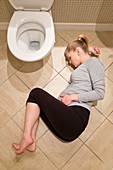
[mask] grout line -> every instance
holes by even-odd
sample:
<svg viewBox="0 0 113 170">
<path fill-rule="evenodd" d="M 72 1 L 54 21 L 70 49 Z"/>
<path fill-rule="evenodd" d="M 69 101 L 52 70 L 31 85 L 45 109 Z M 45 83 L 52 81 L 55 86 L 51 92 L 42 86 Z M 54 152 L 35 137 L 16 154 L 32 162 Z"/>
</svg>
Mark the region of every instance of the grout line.
<svg viewBox="0 0 113 170">
<path fill-rule="evenodd" d="M 91 150 L 89 146 L 86 144 L 84 145 L 97 157 L 103 164 L 104 162 L 95 152 Z"/>
</svg>

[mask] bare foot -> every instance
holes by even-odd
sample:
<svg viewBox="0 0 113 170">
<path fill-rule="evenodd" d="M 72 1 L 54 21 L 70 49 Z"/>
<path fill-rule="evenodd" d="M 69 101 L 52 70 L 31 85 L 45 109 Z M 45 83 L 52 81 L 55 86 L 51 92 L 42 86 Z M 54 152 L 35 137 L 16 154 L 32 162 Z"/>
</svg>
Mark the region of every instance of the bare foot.
<svg viewBox="0 0 113 170">
<path fill-rule="evenodd" d="M 29 152 L 34 152 L 36 149 L 36 143 L 34 142 L 33 144 L 26 148 L 26 150 L 31 151 Z"/>
<path fill-rule="evenodd" d="M 31 152 L 34 152 L 36 149 L 36 145 L 34 141 L 33 144 L 32 144 L 25 149 L 29 151 Z M 12 146 L 17 150 L 21 149 L 20 148 L 20 144 L 13 143 Z"/>
<path fill-rule="evenodd" d="M 31 137 L 27 138 L 23 137 L 20 145 L 18 144 L 13 144 L 13 146 L 16 150 L 16 154 L 22 154 L 25 150 L 26 149 L 31 145 L 35 142 L 34 141 Z"/>
</svg>

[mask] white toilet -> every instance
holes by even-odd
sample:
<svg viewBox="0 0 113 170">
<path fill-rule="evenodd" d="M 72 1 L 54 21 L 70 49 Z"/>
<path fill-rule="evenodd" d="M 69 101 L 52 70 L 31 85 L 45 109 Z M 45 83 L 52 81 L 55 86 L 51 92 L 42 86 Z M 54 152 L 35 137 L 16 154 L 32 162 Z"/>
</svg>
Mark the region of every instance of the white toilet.
<svg viewBox="0 0 113 170">
<path fill-rule="evenodd" d="M 13 15 L 9 24 L 7 35 L 7 39 L 9 48 L 13 55 L 17 58 L 23 61 L 30 62 L 36 61 L 42 59 L 50 53 L 54 45 L 55 39 L 55 34 L 53 20 L 52 18 L 50 9 L 52 5 L 54 0 L 8 0 L 11 4 L 16 10 Z"/>
</svg>

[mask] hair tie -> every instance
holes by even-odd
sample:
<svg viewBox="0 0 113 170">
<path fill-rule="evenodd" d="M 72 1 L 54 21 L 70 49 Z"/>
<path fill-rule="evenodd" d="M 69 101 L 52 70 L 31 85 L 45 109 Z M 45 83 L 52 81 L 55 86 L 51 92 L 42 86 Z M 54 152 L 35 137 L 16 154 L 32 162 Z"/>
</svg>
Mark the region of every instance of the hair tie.
<svg viewBox="0 0 113 170">
<path fill-rule="evenodd" d="M 78 37 L 78 40 L 86 44 L 87 44 L 87 43 L 84 38 Z"/>
<path fill-rule="evenodd" d="M 83 41 L 81 37 L 78 37 L 77 40 L 82 41 Z"/>
</svg>

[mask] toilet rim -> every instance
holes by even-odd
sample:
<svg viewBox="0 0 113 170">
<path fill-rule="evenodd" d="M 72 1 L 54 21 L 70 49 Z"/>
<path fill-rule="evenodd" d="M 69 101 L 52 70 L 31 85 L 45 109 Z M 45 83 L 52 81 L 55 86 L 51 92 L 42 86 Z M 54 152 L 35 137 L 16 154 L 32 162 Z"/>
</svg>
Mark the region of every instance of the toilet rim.
<svg viewBox="0 0 113 170">
<path fill-rule="evenodd" d="M 27 21 L 26 20 L 22 22 L 21 23 L 21 19 L 20 22 L 16 20 L 15 23 L 15 24 L 17 23 L 16 27 L 11 27 L 11 24 L 8 28 L 8 37 L 7 35 L 9 48 L 10 49 L 14 56 L 20 60 L 24 61 L 31 62 L 35 61 L 40 60 L 46 56 L 50 51 L 53 47 L 55 40 L 54 30 L 54 26 L 52 24 L 51 27 L 46 27 L 44 22 L 40 22 L 36 20 L 33 20 L 32 18 L 32 22 L 30 22 L 30 19 L 27 19 Z M 43 27 L 45 32 L 44 31 L 45 35 L 45 40 L 43 45 L 38 51 L 34 51 L 31 53 L 24 52 L 21 50 L 20 49 L 17 44 L 17 40 L 16 37 L 18 29 L 21 25 L 26 24 L 28 22 L 37 24 Z"/>
</svg>

